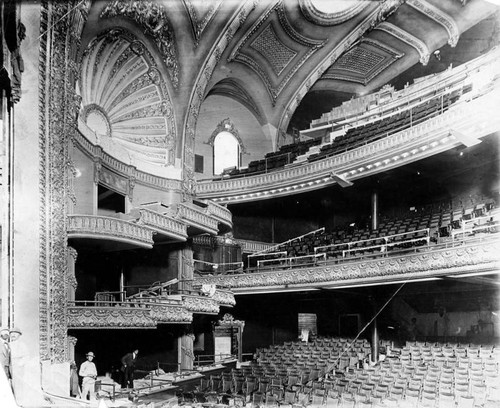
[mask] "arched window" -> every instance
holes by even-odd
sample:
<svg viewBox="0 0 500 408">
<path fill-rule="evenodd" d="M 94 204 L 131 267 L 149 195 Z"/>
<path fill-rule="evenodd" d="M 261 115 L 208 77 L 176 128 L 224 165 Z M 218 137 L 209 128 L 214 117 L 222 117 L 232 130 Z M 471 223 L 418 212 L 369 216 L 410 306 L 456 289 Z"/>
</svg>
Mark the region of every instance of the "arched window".
<svg viewBox="0 0 500 408">
<path fill-rule="evenodd" d="M 218 175 L 222 173 L 224 169 L 232 167 L 239 167 L 240 163 L 240 145 L 238 139 L 230 132 L 223 131 L 216 135 L 213 143 L 214 149 L 214 175 Z"/>
</svg>

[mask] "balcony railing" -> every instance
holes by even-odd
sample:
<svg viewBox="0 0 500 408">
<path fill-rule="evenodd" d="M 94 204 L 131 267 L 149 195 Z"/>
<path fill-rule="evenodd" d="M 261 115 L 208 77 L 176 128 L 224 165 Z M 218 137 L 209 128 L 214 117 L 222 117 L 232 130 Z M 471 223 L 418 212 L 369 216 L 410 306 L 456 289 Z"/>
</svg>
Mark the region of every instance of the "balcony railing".
<svg viewBox="0 0 500 408">
<path fill-rule="evenodd" d="M 138 221 L 138 224 L 153 228 L 158 234 L 165 235 L 171 238 L 181 241 L 185 241 L 187 238 L 187 226 L 183 223 L 167 215 L 158 213 L 147 209 L 139 209 L 140 217 Z"/>
<path fill-rule="evenodd" d="M 119 241 L 136 246 L 146 248 L 152 248 L 153 244 L 153 236 L 154 232 L 149 228 L 137 224 L 132 222 L 116 218 L 102 216 L 86 215 L 68 215 L 68 238 L 84 238 Z"/>
<path fill-rule="evenodd" d="M 367 254 L 341 257 L 319 262 L 314 260 L 293 266 L 287 265 L 273 265 L 272 267 L 249 270 L 242 274 L 207 276 L 196 278 L 193 284 L 200 285 L 216 285 L 229 288 L 235 293 L 252 293 L 271 290 L 307 290 L 318 286 L 335 288 L 350 285 L 360 285 L 430 279 L 442 276 L 457 276 L 474 273 L 496 273 L 500 268 L 500 257 L 497 252 L 500 241 L 500 233 L 489 233 L 479 234 L 462 239 L 450 239 L 439 244 L 419 246 L 387 252 L 375 251 Z"/>
<path fill-rule="evenodd" d="M 193 206 L 180 203 L 177 207 L 176 217 L 184 221 L 191 226 L 208 233 L 217 234 L 218 230 L 217 220 L 215 218 L 208 214 L 206 209 L 196 208 L 193 204 Z"/>
<path fill-rule="evenodd" d="M 218 221 L 227 225 L 231 227 L 232 229 L 232 215 L 231 213 L 226 207 L 216 203 L 210 200 L 207 200 L 208 208 L 208 214 L 210 214 L 214 216 Z"/>
</svg>

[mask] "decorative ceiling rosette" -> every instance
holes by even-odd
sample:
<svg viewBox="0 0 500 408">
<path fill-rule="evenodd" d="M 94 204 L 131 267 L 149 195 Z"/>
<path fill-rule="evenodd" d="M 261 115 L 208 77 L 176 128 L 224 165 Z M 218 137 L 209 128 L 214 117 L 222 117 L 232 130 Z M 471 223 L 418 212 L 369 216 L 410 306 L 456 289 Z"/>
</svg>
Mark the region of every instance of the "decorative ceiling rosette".
<svg viewBox="0 0 500 408">
<path fill-rule="evenodd" d="M 318 25 L 327 26 L 331 26 L 340 24 L 350 19 L 360 13 L 371 1 L 347 0 L 340 1 L 324 0 L 299 0 L 300 9 L 305 17 L 310 21 Z"/>
<path fill-rule="evenodd" d="M 109 137 L 112 143 L 117 143 L 127 150 L 131 158 L 158 165 L 168 165 L 173 163 L 176 139 L 176 130 L 173 109 L 166 85 L 147 47 L 127 31 L 120 29 L 110 29 L 94 39 L 83 53 L 80 77 L 80 89 L 82 100 L 81 118 L 100 137 Z"/>
</svg>

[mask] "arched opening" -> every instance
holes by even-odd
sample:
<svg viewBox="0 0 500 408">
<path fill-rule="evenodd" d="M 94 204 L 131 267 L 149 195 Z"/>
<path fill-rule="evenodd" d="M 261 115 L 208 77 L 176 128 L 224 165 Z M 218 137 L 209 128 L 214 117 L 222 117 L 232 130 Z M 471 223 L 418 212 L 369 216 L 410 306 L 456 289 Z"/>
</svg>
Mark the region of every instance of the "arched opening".
<svg viewBox="0 0 500 408">
<path fill-rule="evenodd" d="M 230 132 L 223 131 L 223 132 L 218 133 L 214 140 L 214 175 L 220 175 L 226 168 L 239 167 L 240 163 L 240 145 L 238 139 Z"/>
</svg>

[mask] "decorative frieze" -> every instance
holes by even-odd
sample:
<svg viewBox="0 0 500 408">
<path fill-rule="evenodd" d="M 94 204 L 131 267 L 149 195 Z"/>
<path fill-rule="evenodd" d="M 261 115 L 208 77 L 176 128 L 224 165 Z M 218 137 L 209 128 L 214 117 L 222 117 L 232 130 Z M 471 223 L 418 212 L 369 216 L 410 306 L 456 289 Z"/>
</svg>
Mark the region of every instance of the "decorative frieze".
<svg viewBox="0 0 500 408">
<path fill-rule="evenodd" d="M 146 328 L 156 328 L 156 321 L 153 317 L 150 310 L 145 308 L 129 307 L 90 307 L 70 306 L 68 309 L 68 328 L 75 329 L 115 329 Z"/>
<path fill-rule="evenodd" d="M 232 215 L 230 211 L 226 207 L 216 203 L 214 201 L 208 200 L 207 199 L 208 209 L 208 214 L 210 214 L 214 217 L 220 222 L 232 227 Z"/>
<path fill-rule="evenodd" d="M 203 296 L 197 296 L 183 295 L 183 306 L 189 311 L 194 313 L 217 314 L 219 313 L 219 303 L 217 299 Z"/>
<path fill-rule="evenodd" d="M 147 307 L 150 309 L 150 316 L 155 322 L 160 323 L 191 323 L 193 319 L 192 313 L 183 306 L 173 306 L 165 304 L 157 303 L 155 304 L 151 304 Z"/>
<path fill-rule="evenodd" d="M 110 217 L 86 215 L 68 215 L 68 225 L 67 230 L 68 238 L 79 238 L 106 239 L 123 242 L 145 248 L 152 248 L 153 242 L 153 236 L 154 232 L 149 228 L 124 220 Z"/>
<path fill-rule="evenodd" d="M 364 284 L 368 283 L 419 279 L 431 277 L 467 274 L 474 272 L 490 272 L 500 269 L 500 259 L 498 255 L 498 245 L 500 241 L 497 237 L 483 243 L 477 243 L 447 248 L 435 249 L 413 253 L 401 256 L 383 257 L 352 262 L 303 268 L 299 267 L 291 270 L 281 270 L 257 273 L 234 275 L 225 275 L 196 278 L 194 284 L 199 285 L 216 285 L 231 288 L 234 293 L 244 293 L 259 290 L 275 290 L 278 286 L 281 290 L 314 287 L 318 285 L 331 287 L 342 286 L 349 284 Z"/>
<path fill-rule="evenodd" d="M 217 288 L 212 298 L 214 300 L 219 304 L 222 306 L 231 307 L 236 305 L 236 301 L 233 292 L 230 290 L 226 290 L 218 288 Z"/>
</svg>

